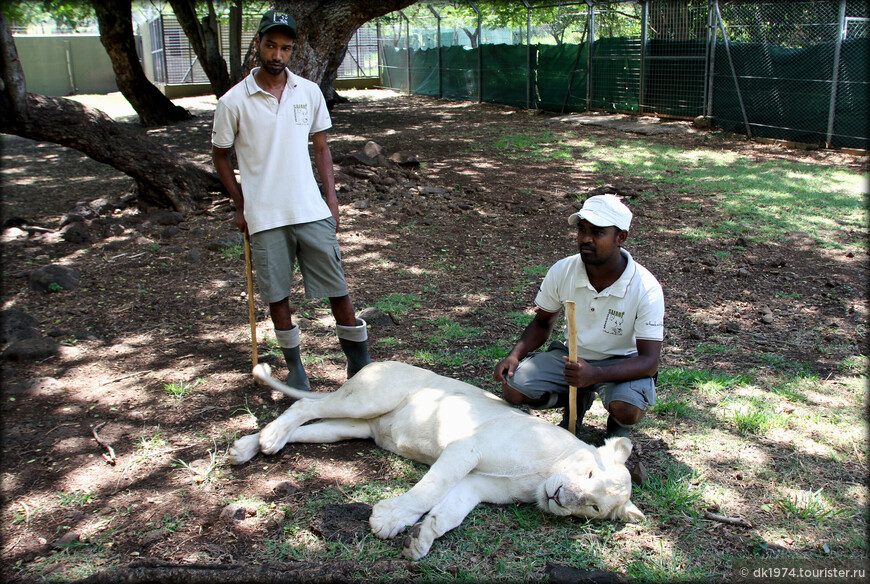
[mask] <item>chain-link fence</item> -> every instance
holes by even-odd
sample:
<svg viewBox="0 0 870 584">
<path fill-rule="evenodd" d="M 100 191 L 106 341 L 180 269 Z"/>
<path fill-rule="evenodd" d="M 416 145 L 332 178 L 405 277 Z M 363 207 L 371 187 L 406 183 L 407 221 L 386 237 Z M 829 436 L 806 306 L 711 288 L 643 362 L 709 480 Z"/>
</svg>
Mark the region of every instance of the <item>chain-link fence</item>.
<svg viewBox="0 0 870 584">
<path fill-rule="evenodd" d="M 190 43 L 176 18 L 171 15 L 161 15 L 147 23 L 151 44 L 151 58 L 154 82 L 170 85 L 191 84 L 209 84 L 208 79 L 197 58 Z M 378 77 L 378 42 L 377 25 L 373 23 L 359 28 L 349 43 L 346 55 L 338 70 L 338 78 Z M 261 18 L 261 14 L 245 14 L 242 18 L 242 28 L 241 39 L 243 54 L 255 34 Z M 223 17 L 218 24 L 219 35 L 222 54 L 226 59 L 230 52 L 230 30 L 228 17 Z"/>
<path fill-rule="evenodd" d="M 379 32 L 381 84 L 397 90 L 452 99 L 483 101 L 558 112 L 598 110 L 690 118 L 705 114 L 722 127 L 751 135 L 861 148 L 868 148 L 868 60 L 870 56 L 870 14 L 864 0 L 827 0 L 756 3 L 743 0 L 646 0 L 627 2 L 528 0 L 496 4 L 460 0 L 415 5 L 380 20 Z"/>
</svg>

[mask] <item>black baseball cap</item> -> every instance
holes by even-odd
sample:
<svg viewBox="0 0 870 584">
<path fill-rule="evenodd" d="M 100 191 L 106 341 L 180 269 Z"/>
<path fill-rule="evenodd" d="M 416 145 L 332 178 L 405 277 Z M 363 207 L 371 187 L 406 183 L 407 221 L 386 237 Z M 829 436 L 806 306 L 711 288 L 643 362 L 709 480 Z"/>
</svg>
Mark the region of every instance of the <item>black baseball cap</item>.
<svg viewBox="0 0 870 584">
<path fill-rule="evenodd" d="M 286 13 L 278 11 L 270 10 L 263 15 L 258 28 L 258 36 L 276 28 L 280 27 L 290 32 L 292 37 L 296 39 L 296 34 L 297 26 L 294 18 L 290 15 Z"/>
</svg>

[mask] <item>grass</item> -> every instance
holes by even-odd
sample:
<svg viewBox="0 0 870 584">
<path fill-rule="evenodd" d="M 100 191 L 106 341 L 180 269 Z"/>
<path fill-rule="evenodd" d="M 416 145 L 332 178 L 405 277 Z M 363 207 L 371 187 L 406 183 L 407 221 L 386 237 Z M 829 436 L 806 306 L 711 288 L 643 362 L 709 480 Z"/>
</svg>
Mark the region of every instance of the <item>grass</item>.
<svg viewBox="0 0 870 584">
<path fill-rule="evenodd" d="M 163 382 L 163 390 L 173 397 L 180 399 L 194 392 L 197 387 L 202 384 L 204 380 L 200 377 L 192 382 L 181 381 L 173 382 Z"/>
<path fill-rule="evenodd" d="M 418 295 L 410 293 L 391 293 L 374 302 L 374 307 L 382 312 L 393 315 L 398 318 L 407 313 L 413 310 L 419 309 L 422 305 L 423 301 Z"/>
</svg>

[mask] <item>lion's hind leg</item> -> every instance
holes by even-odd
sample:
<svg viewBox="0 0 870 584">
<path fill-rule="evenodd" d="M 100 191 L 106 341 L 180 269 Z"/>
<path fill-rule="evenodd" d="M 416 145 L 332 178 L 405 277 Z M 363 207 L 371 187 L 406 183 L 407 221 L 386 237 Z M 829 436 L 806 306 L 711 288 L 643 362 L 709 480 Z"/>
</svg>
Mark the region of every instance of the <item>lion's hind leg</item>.
<svg viewBox="0 0 870 584">
<path fill-rule="evenodd" d="M 367 439 L 372 438 L 371 428 L 367 420 L 347 419 L 328 419 L 302 426 L 296 429 L 287 442 L 306 443 L 330 443 L 354 439 Z"/>
</svg>

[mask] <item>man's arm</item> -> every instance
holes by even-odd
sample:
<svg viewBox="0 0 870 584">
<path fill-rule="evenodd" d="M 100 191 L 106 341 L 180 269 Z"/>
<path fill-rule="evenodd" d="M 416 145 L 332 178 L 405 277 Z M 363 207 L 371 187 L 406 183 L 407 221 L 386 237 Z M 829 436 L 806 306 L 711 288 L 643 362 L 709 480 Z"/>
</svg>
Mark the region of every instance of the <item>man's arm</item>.
<svg viewBox="0 0 870 584">
<path fill-rule="evenodd" d="M 339 214 L 339 209 L 335 187 L 333 161 L 330 150 L 328 145 L 325 130 L 312 135 L 312 141 L 314 148 L 314 162 L 321 180 L 321 192 L 338 226 L 340 221 Z"/>
<path fill-rule="evenodd" d="M 628 381 L 653 376 L 658 370 L 662 342 L 650 340 L 637 340 L 637 347 L 638 355 L 612 365 L 601 367 L 594 367 L 581 358 L 577 363 L 568 363 L 566 358 L 565 379 L 569 386 L 581 388 L 604 382 L 613 382 Z"/>
<path fill-rule="evenodd" d="M 532 352 L 544 344 L 551 335 L 559 314 L 545 311 L 539 308 L 534 318 L 526 328 L 518 342 L 506 358 L 496 366 L 494 376 L 495 380 L 504 382 L 506 377 L 512 377 L 520 361 Z"/>
<path fill-rule="evenodd" d="M 222 183 L 229 194 L 235 205 L 235 213 L 234 222 L 240 232 L 245 232 L 247 228 L 246 221 L 244 217 L 244 200 L 241 187 L 236 178 L 230 156 L 231 149 L 212 146 L 212 158 L 214 166 Z"/>
</svg>

